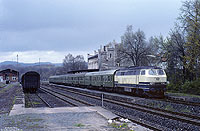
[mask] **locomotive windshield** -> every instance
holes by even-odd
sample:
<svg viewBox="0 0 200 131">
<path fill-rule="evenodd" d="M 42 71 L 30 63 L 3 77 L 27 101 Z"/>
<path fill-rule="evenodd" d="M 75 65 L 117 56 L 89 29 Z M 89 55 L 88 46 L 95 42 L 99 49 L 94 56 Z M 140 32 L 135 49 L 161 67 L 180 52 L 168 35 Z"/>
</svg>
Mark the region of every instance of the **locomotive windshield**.
<svg viewBox="0 0 200 131">
<path fill-rule="evenodd" d="M 151 69 L 150 71 L 149 69 L 149 73 L 148 71 L 149 75 L 164 75 L 165 74 L 163 70 L 161 69 L 157 70 L 155 69 Z"/>
<path fill-rule="evenodd" d="M 150 71 L 149 69 L 149 75 L 157 75 L 156 70 L 155 69 L 151 69 Z"/>
<path fill-rule="evenodd" d="M 160 69 L 161 70 L 156 71 L 158 72 L 158 75 L 164 75 L 164 71 Z"/>
</svg>

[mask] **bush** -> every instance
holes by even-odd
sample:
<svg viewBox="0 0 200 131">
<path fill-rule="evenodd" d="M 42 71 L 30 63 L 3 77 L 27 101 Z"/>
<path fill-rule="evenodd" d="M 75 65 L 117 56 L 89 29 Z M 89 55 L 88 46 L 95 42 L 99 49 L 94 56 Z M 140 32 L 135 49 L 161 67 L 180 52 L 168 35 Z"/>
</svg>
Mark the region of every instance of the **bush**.
<svg viewBox="0 0 200 131">
<path fill-rule="evenodd" d="M 198 79 L 194 81 L 189 82 L 191 81 L 186 81 L 183 85 L 179 82 L 173 83 L 168 84 L 167 87 L 167 91 L 178 93 L 184 93 L 189 94 L 200 95 L 200 79 Z"/>
<path fill-rule="evenodd" d="M 169 83 L 167 86 L 167 91 L 176 92 L 180 92 L 181 90 L 181 84 L 179 83 Z"/>
<path fill-rule="evenodd" d="M 191 94 L 200 95 L 200 79 L 197 79 L 197 80 L 189 82 L 189 81 L 186 82 L 182 85 L 181 90 L 182 88 L 181 92 L 183 93 L 186 93 Z"/>
</svg>

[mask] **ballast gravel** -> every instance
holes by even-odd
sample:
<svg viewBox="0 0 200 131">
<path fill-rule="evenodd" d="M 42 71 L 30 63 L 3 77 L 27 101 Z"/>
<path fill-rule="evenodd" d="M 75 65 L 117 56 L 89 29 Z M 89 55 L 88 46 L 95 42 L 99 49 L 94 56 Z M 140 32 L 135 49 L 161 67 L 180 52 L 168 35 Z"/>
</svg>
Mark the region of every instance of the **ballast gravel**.
<svg viewBox="0 0 200 131">
<path fill-rule="evenodd" d="M 140 121 L 145 123 L 149 123 L 151 125 L 159 128 L 162 127 L 162 130 L 188 130 L 199 131 L 200 127 L 199 126 L 195 126 L 190 124 L 181 122 L 176 120 L 173 120 L 166 118 L 151 114 L 140 111 L 134 109 L 130 109 L 123 107 L 119 105 L 112 104 L 105 102 L 104 101 L 104 106 L 105 108 L 110 110 L 114 112 L 119 112 L 124 115 L 125 115 L 129 118 L 136 119 Z M 94 104 L 98 106 L 100 106 L 102 105 L 101 100 L 98 100 L 94 99 L 79 95 L 75 94 L 66 91 L 62 91 L 69 95 L 74 97 L 75 98 L 86 101 L 92 104 Z M 144 102 L 146 101 L 141 101 L 146 99 L 143 99 L 143 98 L 139 100 L 141 100 L 140 103 Z M 106 97 L 105 93 L 104 96 L 105 97 Z M 97 94 L 95 93 L 94 93 L 95 95 Z M 131 98 L 130 101 L 132 101 Z M 98 95 L 100 96 L 99 93 Z M 90 93 L 91 95 L 91 92 Z M 115 98 L 116 100 L 116 97 Z M 119 97 L 118 98 L 119 100 Z"/>
</svg>

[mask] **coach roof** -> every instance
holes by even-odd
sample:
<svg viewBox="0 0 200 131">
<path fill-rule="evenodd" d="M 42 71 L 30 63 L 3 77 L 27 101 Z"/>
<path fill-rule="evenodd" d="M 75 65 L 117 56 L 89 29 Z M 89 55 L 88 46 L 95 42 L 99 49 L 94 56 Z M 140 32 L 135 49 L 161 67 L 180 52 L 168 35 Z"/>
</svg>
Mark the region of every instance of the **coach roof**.
<svg viewBox="0 0 200 131">
<path fill-rule="evenodd" d="M 85 77 L 86 76 L 90 76 L 97 75 L 115 75 L 113 74 L 117 71 L 115 70 L 106 70 L 106 71 L 92 72 L 86 73 Z"/>
</svg>

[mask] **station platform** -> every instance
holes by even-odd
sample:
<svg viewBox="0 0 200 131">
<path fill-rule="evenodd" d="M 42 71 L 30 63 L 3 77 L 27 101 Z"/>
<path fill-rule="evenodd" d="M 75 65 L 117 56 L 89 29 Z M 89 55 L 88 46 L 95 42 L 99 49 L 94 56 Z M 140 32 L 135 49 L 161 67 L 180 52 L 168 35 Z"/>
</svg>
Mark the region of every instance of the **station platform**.
<svg viewBox="0 0 200 131">
<path fill-rule="evenodd" d="M 16 96 L 16 101 L 12 109 L 7 117 L 3 117 L 0 119 L 0 123 L 1 131 L 6 131 L 10 130 L 17 131 L 30 131 L 34 130 L 41 131 L 52 131 L 50 130 L 57 131 L 109 131 L 124 130 L 122 126 L 122 128 L 117 127 L 116 124 L 110 123 L 109 122 L 110 120 L 115 121 L 113 120 L 120 117 L 116 115 L 111 112 L 110 111 L 98 106 L 78 107 L 64 107 L 50 108 L 46 107 L 38 108 L 25 108 L 25 104 L 24 95 L 22 91 L 19 95 Z M 136 124 L 129 121 L 127 125 L 129 128 L 129 130 L 140 131 L 144 131 L 148 130 L 149 131 L 150 130 L 146 128 Z M 120 125 L 119 121 L 117 123 Z"/>
<path fill-rule="evenodd" d="M 10 117 L 14 117 L 19 119 L 14 123 L 24 123 L 24 125 L 27 128 L 23 127 L 18 127 L 20 130 L 21 128 L 24 130 L 33 129 L 42 130 L 71 130 L 69 131 L 74 130 L 74 131 L 81 130 L 89 130 L 93 131 L 108 130 L 113 130 L 113 126 L 108 126 L 108 120 L 111 119 L 118 117 L 118 116 L 100 107 L 68 107 L 48 108 L 24 108 L 24 106 L 20 104 L 16 105 L 15 104 L 9 115 Z"/>
</svg>

